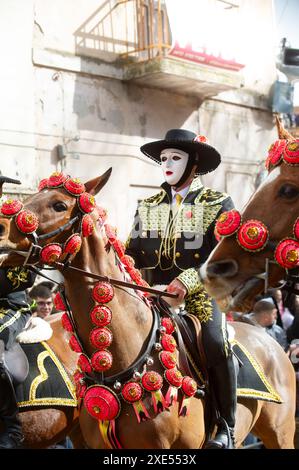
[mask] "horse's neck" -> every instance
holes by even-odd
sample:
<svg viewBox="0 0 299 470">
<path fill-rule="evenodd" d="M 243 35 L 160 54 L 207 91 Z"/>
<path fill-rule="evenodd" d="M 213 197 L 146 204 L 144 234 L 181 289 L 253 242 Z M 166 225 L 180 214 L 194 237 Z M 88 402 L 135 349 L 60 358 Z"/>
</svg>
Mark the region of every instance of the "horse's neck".
<svg viewBox="0 0 299 470">
<path fill-rule="evenodd" d="M 118 288 L 114 287 L 114 298 L 107 304 L 112 311 L 112 321 L 109 327 L 113 334 L 113 341 L 109 349 L 113 356 L 113 366 L 109 375 L 113 374 L 127 367 L 138 357 L 143 346 L 144 342 L 150 331 L 152 323 L 152 315 L 150 310 L 134 290 L 127 288 Z M 92 299 L 92 289 L 98 281 L 74 272 L 70 269 L 65 271 L 64 275 L 65 279 L 66 292 L 77 327 L 78 335 L 86 352 L 90 356 L 94 350 L 89 341 L 90 330 L 95 327 L 92 323 L 89 314 L 96 302 Z M 124 280 L 124 276 L 117 264 L 114 252 L 111 247 L 107 254 L 104 241 L 99 233 L 95 234 L 83 240 L 82 248 L 71 265 L 89 272 L 115 279 Z"/>
</svg>

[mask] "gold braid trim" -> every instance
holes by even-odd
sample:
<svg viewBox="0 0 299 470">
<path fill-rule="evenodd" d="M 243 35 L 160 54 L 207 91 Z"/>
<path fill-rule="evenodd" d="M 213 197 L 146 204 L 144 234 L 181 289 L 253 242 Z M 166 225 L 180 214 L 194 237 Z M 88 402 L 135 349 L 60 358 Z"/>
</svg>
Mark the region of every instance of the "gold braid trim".
<svg viewBox="0 0 299 470">
<path fill-rule="evenodd" d="M 27 308 L 21 308 L 6 322 L 0 326 L 0 333 L 10 326 L 17 320 L 21 317 L 22 313 L 26 311 L 27 311 L 31 310 Z"/>
<path fill-rule="evenodd" d="M 195 268 L 189 268 L 178 275 L 177 278 L 178 279 L 183 283 L 187 290 L 187 294 L 190 295 L 198 290 L 199 287 L 203 287 L 199 280 L 198 274 Z"/>
<path fill-rule="evenodd" d="M 206 322 L 210 320 L 212 316 L 213 310 L 211 299 L 205 290 L 202 285 L 199 285 L 197 290 L 192 293 L 193 294 L 188 294 L 185 298 L 185 307 L 187 312 L 193 314 L 199 318 L 200 322 Z"/>
</svg>

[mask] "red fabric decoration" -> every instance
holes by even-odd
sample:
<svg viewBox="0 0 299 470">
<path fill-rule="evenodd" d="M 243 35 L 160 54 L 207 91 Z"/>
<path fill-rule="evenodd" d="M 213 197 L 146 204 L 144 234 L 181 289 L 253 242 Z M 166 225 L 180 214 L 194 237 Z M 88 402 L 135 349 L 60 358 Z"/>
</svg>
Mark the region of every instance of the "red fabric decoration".
<svg viewBox="0 0 299 470">
<path fill-rule="evenodd" d="M 121 259 L 121 261 L 124 265 L 126 270 L 129 272 L 130 269 L 134 268 L 135 264 L 135 262 L 133 258 L 128 255 L 124 255 Z"/>
<path fill-rule="evenodd" d="M 40 254 L 40 259 L 42 263 L 50 265 L 54 263 L 59 259 L 62 254 L 62 247 L 58 244 L 53 243 L 51 244 L 46 245 L 41 249 Z"/>
<path fill-rule="evenodd" d="M 49 188 L 53 188 L 62 186 L 65 181 L 66 181 L 68 177 L 62 173 L 60 172 L 54 172 L 49 178 L 47 184 Z"/>
<path fill-rule="evenodd" d="M 175 367 L 176 366 L 177 358 L 175 353 L 172 353 L 168 351 L 162 351 L 159 353 L 159 357 L 160 361 L 165 368 L 167 369 L 171 369 Z"/>
<path fill-rule="evenodd" d="M 171 335 L 167 334 L 162 334 L 161 341 L 162 346 L 164 350 L 168 351 L 173 353 L 175 350 L 177 345 L 176 342 L 175 338 Z"/>
<path fill-rule="evenodd" d="M 296 239 L 299 240 L 299 217 L 298 217 L 295 222 L 293 229 L 293 232 Z"/>
<path fill-rule="evenodd" d="M 113 241 L 109 240 L 110 242 L 117 254 L 120 259 L 124 256 L 125 251 L 125 247 L 123 243 L 120 240 L 116 239 L 112 242 Z"/>
<path fill-rule="evenodd" d="M 75 178 L 69 178 L 65 181 L 64 186 L 64 188 L 71 194 L 75 196 L 82 194 L 84 191 L 85 193 L 85 186 L 79 179 Z"/>
<path fill-rule="evenodd" d="M 105 227 L 105 232 L 108 238 L 110 243 L 111 243 L 117 239 L 116 228 L 111 226 L 112 225 L 106 224 L 105 223 L 104 229 Z"/>
<path fill-rule="evenodd" d="M 78 398 L 83 398 L 86 390 L 87 388 L 87 386 L 84 379 L 84 375 L 79 371 L 76 371 L 73 376 L 74 381 L 76 386 L 76 394 Z"/>
<path fill-rule="evenodd" d="M 93 232 L 95 228 L 93 220 L 91 216 L 87 214 L 86 214 L 82 217 L 81 226 L 81 230 L 83 237 L 87 237 L 91 235 Z"/>
<path fill-rule="evenodd" d="M 38 192 L 42 191 L 43 189 L 48 187 L 48 179 L 46 178 L 44 179 L 42 179 L 39 183 L 38 188 Z"/>
<path fill-rule="evenodd" d="M 160 390 L 163 384 L 163 380 L 162 376 L 158 373 L 154 371 L 147 371 L 142 377 L 142 386 L 143 386 L 145 390 L 150 391 L 150 392 Z"/>
<path fill-rule="evenodd" d="M 216 223 L 215 230 L 218 235 L 222 237 L 230 236 L 236 232 L 240 226 L 241 222 L 241 217 L 240 213 L 236 210 L 232 209 L 234 210 L 224 212 L 221 214 Z"/>
<path fill-rule="evenodd" d="M 161 320 L 161 325 L 166 329 L 166 333 L 168 334 L 172 334 L 175 330 L 175 328 L 174 323 L 172 319 L 168 317 L 163 317 Z"/>
<path fill-rule="evenodd" d="M 266 161 L 266 168 L 269 169 L 272 167 L 276 166 L 281 162 L 284 151 L 287 144 L 287 141 L 283 139 L 278 139 L 280 140 L 275 141 L 270 147 L 268 151 L 268 157 Z"/>
<path fill-rule="evenodd" d="M 91 358 L 91 363 L 94 370 L 98 372 L 104 372 L 108 370 L 112 367 L 113 359 L 112 355 L 109 351 L 105 350 L 101 350 L 103 351 L 98 351 L 94 352 Z"/>
<path fill-rule="evenodd" d="M 141 273 L 138 269 L 131 269 L 129 273 L 133 281 L 137 284 L 140 284 L 138 283 L 142 280 L 142 276 Z"/>
<path fill-rule="evenodd" d="M 21 209 L 22 211 L 23 205 L 21 202 L 21 201 L 14 199 L 7 199 L 2 205 L 0 209 L 2 215 L 7 216 L 14 216 L 20 212 Z"/>
<path fill-rule="evenodd" d="M 85 192 L 81 194 L 78 199 L 78 203 L 80 210 L 84 213 L 90 213 L 94 210 L 95 206 L 95 197 L 90 194 L 86 192 Z"/>
<path fill-rule="evenodd" d="M 107 210 L 97 205 L 96 204 L 97 219 L 101 219 L 102 223 L 104 223 L 107 218 L 108 215 Z"/>
<path fill-rule="evenodd" d="M 103 328 L 95 328 L 90 332 L 89 339 L 91 344 L 96 348 L 100 350 L 101 350 L 105 349 L 111 345 L 113 338 L 112 332 L 107 328 L 105 327 Z"/>
<path fill-rule="evenodd" d="M 142 388 L 140 384 L 136 382 L 127 382 L 123 387 L 121 393 L 124 400 L 129 403 L 133 403 L 138 401 L 142 398 L 143 392 Z"/>
<path fill-rule="evenodd" d="M 70 339 L 69 342 L 69 344 L 71 348 L 74 352 L 80 353 L 84 352 L 82 350 L 82 348 L 80 344 L 79 341 L 75 335 L 76 334 L 73 334 Z"/>
<path fill-rule="evenodd" d="M 112 285 L 108 283 L 104 282 L 98 282 L 94 287 L 92 292 L 92 296 L 95 301 L 99 303 L 107 303 L 111 301 L 114 295 L 114 289 Z"/>
<path fill-rule="evenodd" d="M 80 236 L 78 233 L 70 236 L 66 241 L 64 245 L 64 249 L 63 250 L 64 254 L 76 255 L 79 251 L 81 247 L 82 243 L 82 241 Z"/>
<path fill-rule="evenodd" d="M 34 213 L 28 210 L 25 209 L 20 211 L 16 217 L 15 222 L 19 231 L 25 234 L 30 234 L 34 232 L 35 232 L 38 227 L 39 223 L 38 218 Z"/>
<path fill-rule="evenodd" d="M 299 266 L 299 241 L 292 239 L 284 239 L 277 245 L 274 256 L 278 264 L 287 269 L 291 269 Z"/>
<path fill-rule="evenodd" d="M 207 143 L 207 138 L 203 135 L 198 135 L 192 140 L 195 142 L 203 143 Z"/>
<path fill-rule="evenodd" d="M 112 313 L 111 309 L 107 306 L 101 306 L 97 305 L 91 310 L 90 314 L 91 320 L 93 324 L 97 326 L 102 327 L 106 326 L 111 323 L 112 317 Z"/>
<path fill-rule="evenodd" d="M 197 390 L 197 385 L 195 381 L 195 380 L 188 376 L 185 376 L 182 381 L 182 390 L 184 394 L 188 397 L 190 397 L 194 396 Z"/>
<path fill-rule="evenodd" d="M 90 373 L 92 372 L 92 367 L 89 358 L 84 354 L 80 354 L 77 364 L 78 368 L 83 372 Z"/>
<path fill-rule="evenodd" d="M 238 232 L 237 236 L 237 240 L 241 247 L 248 251 L 259 251 L 264 248 L 268 241 L 269 233 L 265 225 L 261 222 L 257 220 L 249 220 L 243 223 Z"/>
<path fill-rule="evenodd" d="M 66 310 L 66 306 L 64 302 L 60 293 L 58 292 L 57 292 L 54 298 L 54 305 L 57 311 L 58 310 L 62 311 Z"/>
<path fill-rule="evenodd" d="M 116 419 L 120 413 L 121 407 L 119 400 L 117 396 L 113 391 L 102 385 L 95 385 L 88 388 L 85 394 L 84 399 L 84 405 L 89 414 L 94 418 L 98 420 L 106 420 L 110 421 Z"/>
<path fill-rule="evenodd" d="M 297 140 L 290 142 L 288 142 L 285 148 L 284 153 L 284 161 L 288 164 L 293 164 L 298 165 L 299 163 L 299 141 L 297 138 Z"/>
<path fill-rule="evenodd" d="M 70 319 L 69 318 L 67 314 L 68 313 L 63 313 L 62 317 L 61 318 L 62 325 L 65 330 L 69 332 L 74 332 L 73 326 Z"/>
<path fill-rule="evenodd" d="M 180 371 L 175 368 L 171 369 L 169 369 L 165 371 L 164 375 L 166 379 L 169 384 L 178 388 L 182 386 L 183 378 L 183 377 Z"/>
</svg>

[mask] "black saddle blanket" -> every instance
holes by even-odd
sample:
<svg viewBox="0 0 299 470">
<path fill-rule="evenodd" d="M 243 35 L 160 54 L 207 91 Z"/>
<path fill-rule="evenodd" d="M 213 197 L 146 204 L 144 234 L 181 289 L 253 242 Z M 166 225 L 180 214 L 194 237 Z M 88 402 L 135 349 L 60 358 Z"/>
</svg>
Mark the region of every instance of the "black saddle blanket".
<svg viewBox="0 0 299 470">
<path fill-rule="evenodd" d="M 21 344 L 29 362 L 29 372 L 27 377 L 23 383 L 19 384 L 16 388 L 16 393 L 18 404 L 20 408 L 39 406 L 64 406 L 77 407 L 77 402 L 75 388 L 63 366 L 53 351 L 46 342 L 31 344 Z"/>
</svg>

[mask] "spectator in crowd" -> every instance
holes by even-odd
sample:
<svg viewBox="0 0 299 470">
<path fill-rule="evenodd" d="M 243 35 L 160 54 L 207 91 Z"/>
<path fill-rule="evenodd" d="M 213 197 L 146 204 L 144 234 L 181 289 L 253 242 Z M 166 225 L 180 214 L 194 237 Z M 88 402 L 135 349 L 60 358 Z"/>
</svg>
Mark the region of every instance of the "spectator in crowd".
<svg viewBox="0 0 299 470">
<path fill-rule="evenodd" d="M 49 316 L 52 312 L 53 308 L 53 297 L 52 292 L 49 288 L 42 284 L 37 284 L 29 291 L 29 295 L 30 299 L 35 301 L 35 306 L 32 306 L 35 310 L 33 315 L 44 319 Z"/>
<path fill-rule="evenodd" d="M 294 319 L 293 312 L 291 312 L 289 308 L 287 306 L 285 300 L 285 294 L 284 296 L 282 290 L 278 289 L 273 292 L 273 295 L 276 301 L 278 309 L 278 312 L 280 316 L 283 329 L 287 331 L 288 328 L 292 323 Z"/>
<path fill-rule="evenodd" d="M 285 331 L 280 326 L 276 324 L 277 314 L 277 309 L 272 299 L 268 298 L 267 300 L 263 299 L 256 302 L 253 309 L 253 312 L 247 316 L 253 323 L 262 328 L 280 344 L 286 352 L 288 348 L 288 343 Z"/>
</svg>

